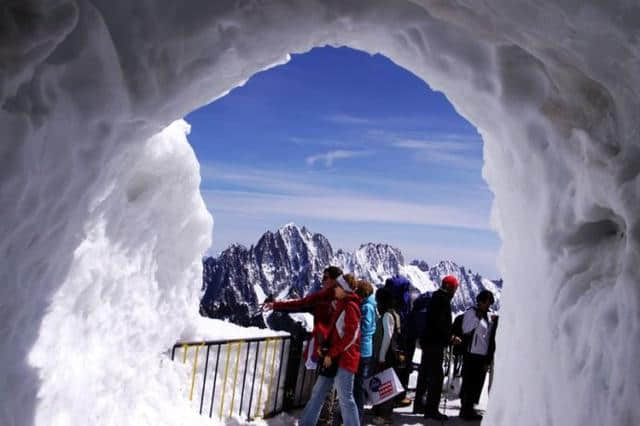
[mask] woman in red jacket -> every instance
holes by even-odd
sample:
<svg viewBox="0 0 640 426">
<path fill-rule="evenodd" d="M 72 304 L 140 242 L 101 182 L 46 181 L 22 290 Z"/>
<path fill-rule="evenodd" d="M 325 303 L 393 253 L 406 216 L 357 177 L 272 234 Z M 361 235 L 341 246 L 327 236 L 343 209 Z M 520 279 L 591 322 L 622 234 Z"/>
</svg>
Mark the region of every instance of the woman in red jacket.
<svg viewBox="0 0 640 426">
<path fill-rule="evenodd" d="M 342 275 L 342 270 L 334 266 L 329 266 L 323 271 L 322 285 L 322 289 L 311 294 L 303 298 L 287 301 L 280 301 L 268 302 L 264 304 L 264 309 L 282 312 L 308 312 L 313 314 L 314 324 L 312 332 L 312 338 L 304 353 L 305 365 L 306 369 L 315 369 L 319 358 L 319 349 L 323 342 L 326 341 L 329 335 L 332 317 L 334 313 L 334 288 L 337 284 L 336 279 Z"/>
<path fill-rule="evenodd" d="M 342 417 L 345 426 L 359 426 L 359 416 L 353 393 L 354 376 L 358 369 L 360 357 L 360 299 L 354 292 L 357 283 L 353 277 L 345 280 L 345 276 L 341 276 L 336 279 L 337 286 L 333 289 L 337 304 L 331 322 L 331 327 L 329 334 L 328 346 L 323 353 L 322 364 L 324 371 L 330 372 L 332 367 L 338 366 L 336 373 L 320 373 L 314 386 L 311 397 L 306 406 L 298 426 L 315 426 L 317 422 L 326 395 L 335 384 L 338 395 Z"/>
</svg>

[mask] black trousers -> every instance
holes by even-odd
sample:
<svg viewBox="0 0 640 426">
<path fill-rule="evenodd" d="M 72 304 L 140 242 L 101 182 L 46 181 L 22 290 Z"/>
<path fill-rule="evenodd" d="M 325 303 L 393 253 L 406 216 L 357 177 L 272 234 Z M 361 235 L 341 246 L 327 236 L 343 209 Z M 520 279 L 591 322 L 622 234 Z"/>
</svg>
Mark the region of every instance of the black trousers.
<svg viewBox="0 0 640 426">
<path fill-rule="evenodd" d="M 444 347 L 440 345 L 424 345 L 422 349 L 422 354 L 418 380 L 416 388 L 415 404 L 420 405 L 426 391 L 427 399 L 425 405 L 425 411 L 438 411 L 444 377 L 443 368 L 443 363 Z"/>
<path fill-rule="evenodd" d="M 411 371 L 411 365 L 407 365 L 402 368 L 398 367 L 393 367 L 396 373 L 400 382 L 405 390 L 398 395 L 397 400 L 402 401 L 407 396 L 407 392 L 409 380 L 409 378 Z"/>
<path fill-rule="evenodd" d="M 460 394 L 461 400 L 461 411 L 469 411 L 473 409 L 473 405 L 479 401 L 489 364 L 487 356 L 465 353 L 462 368 L 462 385 Z"/>
<path fill-rule="evenodd" d="M 404 351 L 406 358 L 405 366 L 401 369 L 396 368 L 396 372 L 401 383 L 405 390 L 402 394 L 401 400 L 406 397 L 406 389 L 408 389 L 409 377 L 412 372 L 413 368 L 413 362 L 412 362 L 416 347 L 416 339 L 406 338 L 403 344 Z"/>
</svg>

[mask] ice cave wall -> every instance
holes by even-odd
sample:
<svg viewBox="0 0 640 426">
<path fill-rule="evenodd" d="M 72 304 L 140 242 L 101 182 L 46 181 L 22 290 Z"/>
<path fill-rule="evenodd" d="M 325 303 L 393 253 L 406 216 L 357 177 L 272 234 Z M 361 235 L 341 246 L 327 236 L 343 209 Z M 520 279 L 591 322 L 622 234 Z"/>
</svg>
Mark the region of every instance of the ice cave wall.
<svg viewBox="0 0 640 426">
<path fill-rule="evenodd" d="M 286 60 L 287 54 L 326 44 L 343 45 L 385 55 L 445 93 L 457 110 L 479 128 L 485 142 L 485 176 L 495 194 L 493 220 L 503 239 L 500 263 L 506 281 L 495 385 L 486 425 L 639 425 L 640 374 L 634 364 L 640 357 L 639 241 L 640 147 L 638 143 L 640 7 L 633 2 L 567 1 L 562 3 L 523 1 L 214 1 L 44 1 L 6 2 L 1 7 L 0 70 L 1 125 L 5 136 L 0 149 L 0 366 L 0 420 L 7 425 L 94 423 L 105 424 L 179 424 L 188 421 L 178 397 L 176 372 L 160 365 L 159 354 L 195 325 L 201 254 L 208 244 L 212 223 L 198 192 L 198 164 L 185 139 L 187 124 L 173 121 L 230 90 L 260 70 Z"/>
</svg>

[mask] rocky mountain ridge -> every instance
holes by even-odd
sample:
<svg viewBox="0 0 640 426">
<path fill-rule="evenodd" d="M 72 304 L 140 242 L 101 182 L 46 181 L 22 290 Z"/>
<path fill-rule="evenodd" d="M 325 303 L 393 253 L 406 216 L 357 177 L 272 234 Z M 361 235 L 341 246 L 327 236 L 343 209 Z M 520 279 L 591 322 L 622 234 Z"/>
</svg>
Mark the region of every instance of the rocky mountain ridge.
<svg viewBox="0 0 640 426">
<path fill-rule="evenodd" d="M 443 276 L 451 274 L 460 278 L 461 286 L 453 301 L 453 311 L 460 312 L 472 305 L 476 294 L 486 287 L 495 293 L 499 301 L 502 280 L 490 281 L 451 261 L 442 261 L 430 267 L 425 261 L 415 260 L 407 265 L 400 250 L 387 244 L 371 243 L 362 244 L 353 254 L 340 249 L 334 252 L 330 243 L 323 235 L 311 232 L 306 228 L 290 223 L 273 232 L 268 231 L 250 248 L 235 243 L 216 257 L 203 258 L 203 294 L 200 307 L 201 314 L 209 317 L 229 320 L 240 325 L 265 327 L 267 321 L 261 313 L 259 306 L 268 295 L 281 299 L 301 297 L 320 287 L 320 279 L 325 266 L 334 265 L 376 285 L 382 285 L 387 278 L 396 275 L 405 275 L 418 292 L 434 291 Z"/>
</svg>

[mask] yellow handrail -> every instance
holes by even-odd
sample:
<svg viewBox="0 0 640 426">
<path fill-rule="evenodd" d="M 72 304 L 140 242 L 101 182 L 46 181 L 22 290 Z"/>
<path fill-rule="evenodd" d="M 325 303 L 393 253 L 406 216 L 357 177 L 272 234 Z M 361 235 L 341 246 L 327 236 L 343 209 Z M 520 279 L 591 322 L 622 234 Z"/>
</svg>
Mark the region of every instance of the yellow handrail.
<svg viewBox="0 0 640 426">
<path fill-rule="evenodd" d="M 273 384 L 273 380 L 275 373 L 274 369 L 275 365 L 275 358 L 277 347 L 277 339 L 274 339 L 274 342 L 272 356 L 270 372 L 271 372 L 269 380 L 269 384 L 267 388 L 267 397 L 265 402 L 265 406 L 263 412 L 263 419 L 266 414 L 266 411 L 270 401 L 271 393 L 271 389 Z"/>
<path fill-rule="evenodd" d="M 224 378 L 223 384 L 221 388 L 222 392 L 220 408 L 220 412 L 219 417 L 222 421 L 224 402 L 224 389 L 226 388 L 226 384 L 228 375 L 229 360 L 231 349 L 231 345 L 230 343 L 227 347 L 226 359 L 225 363 Z"/>
<path fill-rule="evenodd" d="M 249 350 L 253 342 L 257 342 L 258 346 L 255 356 L 255 363 L 249 398 L 249 408 L 246 414 L 249 419 L 263 418 L 274 413 L 270 409 L 274 404 L 274 396 L 276 407 L 278 402 L 277 393 L 279 386 L 275 383 L 281 378 L 282 370 L 276 371 L 276 357 L 282 359 L 284 347 L 278 352 L 278 343 L 290 337 L 273 336 L 260 338 L 236 339 L 221 341 L 176 342 L 171 352 L 171 359 L 180 362 L 179 348 L 183 348 L 182 363 L 186 366 L 189 360 L 189 350 L 191 346 L 196 347 L 191 368 L 191 383 L 189 389 L 189 401 L 193 401 L 198 368 L 202 357 L 199 353 L 203 347 L 218 346 L 218 353 L 215 357 L 216 365 L 213 375 L 214 387 L 210 393 L 211 404 L 208 415 L 212 415 L 217 401 L 214 397 L 218 397 L 216 389 L 220 390 L 219 419 L 223 421 L 225 412 L 227 386 L 231 380 L 228 374 L 233 374 L 231 401 L 228 408 L 228 417 L 233 417 L 235 406 L 235 397 L 239 390 L 240 363 L 242 358 L 243 344 L 247 344 L 247 358 L 244 363 L 247 370 L 249 358 Z M 219 362 L 225 362 L 224 369 L 224 377 L 220 377 L 218 363 L 222 346 L 226 346 L 226 359 Z M 200 400 L 200 409 L 201 413 L 205 392 L 205 385 L 207 377 L 203 377 L 202 394 L 197 394 L 196 398 Z M 240 415 L 245 396 L 243 382 L 242 386 L 243 390 L 240 396 Z M 252 405 L 255 394 L 254 386 L 258 385 L 258 379 L 259 383 L 256 403 Z M 234 358 L 235 366 L 230 365 L 233 349 L 237 350 Z M 261 361 L 259 350 L 263 351 Z M 185 390 L 181 386 L 181 393 Z M 277 368 L 282 369 L 282 364 Z M 268 374 L 267 367 L 271 370 Z M 272 356 L 269 362 L 268 356 Z M 216 383 L 216 376 L 219 383 Z M 262 368 L 261 373 L 258 368 Z M 257 365 L 261 362 L 262 366 Z"/>
<path fill-rule="evenodd" d="M 262 363 L 263 365 L 259 390 L 258 397 L 258 402 L 257 400 L 258 405 L 256 410 L 256 414 L 260 412 L 261 399 L 262 393 L 262 389 L 264 382 L 264 378 L 266 366 L 266 360 L 269 347 L 271 340 L 272 339 L 267 339 L 266 342 L 266 346 L 264 354 Z"/>
<path fill-rule="evenodd" d="M 195 354 L 194 363 L 192 371 L 192 381 L 190 391 L 189 400 L 191 401 L 193 397 L 193 393 L 194 389 L 196 372 L 197 366 L 199 349 L 204 346 L 203 342 L 200 346 L 196 346 L 196 350 Z"/>
<path fill-rule="evenodd" d="M 232 399 L 230 407 L 230 411 L 229 416 L 231 417 L 233 412 L 237 381 L 238 371 L 238 366 L 240 357 L 242 342 L 238 342 L 236 359 L 234 377 L 232 395 Z"/>
<path fill-rule="evenodd" d="M 189 345 L 185 345 L 187 344 L 183 345 L 183 363 L 186 363 L 187 353 Z"/>
</svg>

